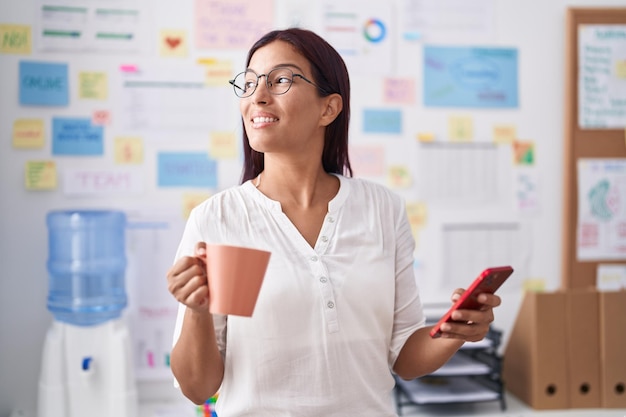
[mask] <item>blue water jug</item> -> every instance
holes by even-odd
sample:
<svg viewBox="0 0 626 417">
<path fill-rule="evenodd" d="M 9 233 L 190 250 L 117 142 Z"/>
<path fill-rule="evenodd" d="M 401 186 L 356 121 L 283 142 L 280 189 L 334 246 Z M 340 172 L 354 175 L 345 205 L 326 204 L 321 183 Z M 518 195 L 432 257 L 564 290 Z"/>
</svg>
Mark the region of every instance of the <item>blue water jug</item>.
<svg viewBox="0 0 626 417">
<path fill-rule="evenodd" d="M 48 309 L 58 321 L 80 326 L 96 325 L 119 317 L 128 303 L 125 288 L 125 274 L 126 266 L 125 239 L 126 217 L 124 212 L 112 210 L 68 210 L 49 212 L 46 219 L 49 233 L 49 256 L 47 264 L 49 279 Z"/>
</svg>

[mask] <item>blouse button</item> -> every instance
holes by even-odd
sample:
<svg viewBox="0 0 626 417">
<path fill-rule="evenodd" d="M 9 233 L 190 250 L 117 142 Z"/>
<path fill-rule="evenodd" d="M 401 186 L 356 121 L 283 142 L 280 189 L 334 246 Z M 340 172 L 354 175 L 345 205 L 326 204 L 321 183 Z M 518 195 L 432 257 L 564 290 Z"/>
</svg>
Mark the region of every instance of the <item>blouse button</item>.
<svg viewBox="0 0 626 417">
<path fill-rule="evenodd" d="M 309 259 L 313 262 L 317 262 L 318 261 L 318 257 L 317 256 L 313 256 Z"/>
<path fill-rule="evenodd" d="M 321 238 L 322 242 L 326 242 L 328 241 L 328 237 L 326 236 L 322 236 Z"/>
<path fill-rule="evenodd" d="M 333 223 L 334 223 L 335 219 L 332 217 L 328 217 L 328 222 Z"/>
<path fill-rule="evenodd" d="M 334 308 L 334 303 L 331 301 L 330 300 L 327 304 L 327 307 L 331 309 Z"/>
<path fill-rule="evenodd" d="M 321 276 L 323 277 L 319 277 L 321 278 L 319 279 L 321 283 L 325 283 L 327 282 L 327 278 L 325 276 Z"/>
</svg>

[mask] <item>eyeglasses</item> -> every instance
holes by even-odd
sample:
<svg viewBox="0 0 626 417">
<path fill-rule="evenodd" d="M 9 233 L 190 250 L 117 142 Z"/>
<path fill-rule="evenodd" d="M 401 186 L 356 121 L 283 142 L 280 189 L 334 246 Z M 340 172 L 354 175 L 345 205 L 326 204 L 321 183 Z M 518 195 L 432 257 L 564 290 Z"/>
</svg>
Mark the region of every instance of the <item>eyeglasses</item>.
<svg viewBox="0 0 626 417">
<path fill-rule="evenodd" d="M 294 77 L 298 77 L 310 84 L 314 86 L 325 94 L 330 94 L 301 74 L 294 73 L 291 69 L 284 67 L 278 67 L 265 74 L 258 74 L 252 70 L 247 70 L 237 75 L 233 80 L 228 80 L 233 87 L 235 93 L 238 97 L 243 98 L 251 96 L 256 90 L 260 78 L 265 76 L 266 85 L 270 93 L 274 95 L 280 95 L 285 94 L 289 90 L 293 83 Z"/>
</svg>

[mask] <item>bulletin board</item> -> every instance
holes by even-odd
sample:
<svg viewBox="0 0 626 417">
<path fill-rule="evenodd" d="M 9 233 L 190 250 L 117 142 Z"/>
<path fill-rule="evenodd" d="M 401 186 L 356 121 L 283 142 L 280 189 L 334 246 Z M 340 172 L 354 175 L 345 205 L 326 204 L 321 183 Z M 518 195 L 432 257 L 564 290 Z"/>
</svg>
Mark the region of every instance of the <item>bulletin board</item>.
<svg viewBox="0 0 626 417">
<path fill-rule="evenodd" d="M 624 51 L 626 28 L 626 8 L 571 8 L 567 11 L 566 34 L 565 96 L 564 159 L 563 247 L 562 287 L 566 289 L 595 286 L 598 264 L 626 263 L 626 257 L 616 256 L 589 258 L 579 256 L 585 231 L 580 221 L 581 212 L 579 191 L 580 187 L 579 168 L 581 161 L 600 159 L 618 161 L 626 157 L 625 129 L 623 112 L 626 108 L 623 93 L 620 99 L 609 100 L 609 105 L 602 109 L 602 100 L 617 92 L 614 85 L 603 83 L 609 76 L 618 80 L 623 89 L 626 84 L 626 54 L 616 61 L 611 61 L 609 49 L 602 45 L 591 45 L 587 47 L 588 38 L 584 31 L 590 29 L 606 30 L 601 39 L 612 37 L 611 45 L 618 45 L 619 51 Z M 592 75 L 596 70 L 603 74 L 602 78 Z M 589 71 L 592 76 L 585 78 L 585 71 Z M 593 62 L 604 62 L 599 68 Z M 622 108 L 611 108 L 610 102 Z M 626 205 L 623 197 L 620 205 Z M 617 119 L 609 115 L 618 114 Z"/>
</svg>

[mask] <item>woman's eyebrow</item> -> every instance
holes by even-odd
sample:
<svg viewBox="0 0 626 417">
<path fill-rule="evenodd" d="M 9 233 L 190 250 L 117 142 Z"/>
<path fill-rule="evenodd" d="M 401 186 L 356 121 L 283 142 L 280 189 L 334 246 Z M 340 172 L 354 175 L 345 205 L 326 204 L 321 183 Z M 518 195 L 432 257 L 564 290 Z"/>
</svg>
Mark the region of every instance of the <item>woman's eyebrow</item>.
<svg viewBox="0 0 626 417">
<path fill-rule="evenodd" d="M 277 68 L 286 67 L 295 69 L 301 72 L 303 71 L 302 68 L 295 64 L 291 63 L 282 63 L 274 66 L 270 69 L 270 71 Z M 248 67 L 247 70 L 252 70 L 256 72 L 255 70 L 254 70 L 250 67 Z"/>
</svg>

